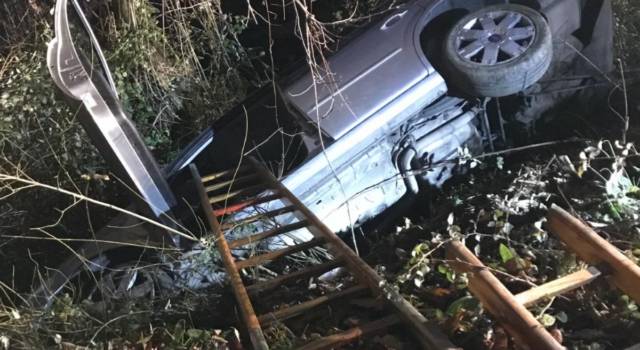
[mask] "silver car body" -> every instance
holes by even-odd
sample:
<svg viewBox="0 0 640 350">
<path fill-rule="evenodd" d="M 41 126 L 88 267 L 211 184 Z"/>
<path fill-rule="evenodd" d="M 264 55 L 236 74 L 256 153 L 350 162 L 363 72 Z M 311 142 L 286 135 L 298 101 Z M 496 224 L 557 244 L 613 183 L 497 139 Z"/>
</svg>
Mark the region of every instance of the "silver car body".
<svg viewBox="0 0 640 350">
<path fill-rule="evenodd" d="M 285 97 L 293 106 L 312 122 L 317 123 L 322 131 L 334 139 L 338 140 L 365 120 L 376 115 L 386 106 L 405 93 L 411 95 L 411 100 L 422 100 L 427 104 L 446 92 L 446 88 L 437 86 L 445 83 L 441 78 L 428 77 L 435 71 L 433 66 L 429 63 L 420 46 L 420 33 L 429 14 L 428 7 L 436 5 L 437 1 L 417 1 L 393 11 L 386 18 L 355 38 L 328 59 L 328 69 L 323 69 L 320 76 L 306 75 L 285 89 Z"/>
<path fill-rule="evenodd" d="M 415 0 L 396 8 L 353 38 L 328 59 L 328 66 L 315 77 L 308 73 L 281 88 L 282 96 L 292 115 L 314 127 L 304 133 L 310 141 L 307 159 L 282 177 L 281 181 L 333 230 L 341 231 L 372 218 L 403 198 L 417 193 L 419 182 L 439 186 L 452 174 L 456 162 L 442 162 L 457 158 L 459 150 L 466 147 L 479 149 L 494 139 L 486 121 L 487 113 L 478 101 L 447 96 L 448 86 L 425 54 L 421 44 L 421 35 L 426 26 L 437 17 L 450 11 L 461 10 L 466 13 L 488 5 L 505 2 L 486 0 Z M 166 219 L 177 205 L 173 186 L 188 164 L 192 162 L 203 168 L 211 165 L 206 155 L 212 152 L 224 129 L 213 126 L 202 133 L 171 164 L 161 171 L 132 124 L 122 110 L 104 62 L 105 76 L 92 77 L 74 47 L 65 13 L 68 1 L 72 2 L 89 33 L 88 23 L 74 0 L 57 0 L 55 38 L 49 46 L 49 68 L 56 85 L 71 99 L 84 105 L 83 125 L 112 166 L 125 177 L 157 218 Z M 558 46 L 581 29 L 583 17 L 589 19 L 585 36 L 590 30 L 611 32 L 611 0 L 522 0 L 515 1 L 533 6 L 547 18 Z M 63 265 L 36 295 L 37 300 L 49 302 L 67 280 L 77 273 L 83 262 L 74 257 Z M 599 46 L 583 48 L 592 62 L 602 62 L 605 72 L 610 64 L 609 39 L 597 40 Z M 132 232 L 114 234 L 108 227 L 97 234 L 108 241 L 125 240 Z M 105 247 L 91 246 L 89 260 L 118 244 Z M 566 57 L 578 56 L 576 52 L 558 49 Z M 554 97 L 544 108 L 534 109 L 537 116 L 551 104 Z M 90 35 L 94 48 L 100 53 L 98 42 Z M 298 232 L 297 238 L 305 239 L 305 232 Z M 586 7 L 596 15 L 581 12 Z M 140 231 L 133 238 L 143 239 Z"/>
<path fill-rule="evenodd" d="M 319 127 L 322 133 L 332 140 L 325 148 L 309 152 L 315 155 L 283 178 L 282 182 L 334 230 L 341 231 L 370 219 L 388 208 L 409 192 L 415 192 L 417 188 L 408 158 L 404 167 L 396 161 L 394 151 L 398 146 L 398 134 L 409 125 L 431 119 L 427 124 L 410 132 L 418 148 L 413 157 L 432 157 L 429 162 L 434 163 L 456 159 L 458 151 L 466 147 L 472 148 L 482 142 L 483 124 L 483 111 L 462 109 L 463 102 L 453 100 L 448 109 L 421 116 L 438 99 L 452 99 L 444 96 L 449 90 L 443 77 L 434 69 L 421 46 L 420 36 L 426 25 L 434 18 L 451 9 L 462 8 L 469 12 L 502 1 L 475 1 L 417 0 L 397 8 L 355 38 L 328 59 L 328 72 L 321 71 L 314 77 L 310 72 L 284 89 L 284 97 L 294 110 Z M 555 36 L 560 41 L 580 28 L 583 0 L 545 0 L 538 2 L 539 9 L 549 20 Z M 418 175 L 426 183 L 439 186 L 451 175 L 452 164 L 442 164 Z"/>
<path fill-rule="evenodd" d="M 334 230 L 341 231 L 370 219 L 390 207 L 406 194 L 407 190 L 403 177 L 412 175 L 402 173 L 393 160 L 393 153 L 398 140 L 391 135 L 448 91 L 445 81 L 428 60 L 421 46 L 420 35 L 429 20 L 450 7 L 449 1 L 423 0 L 411 2 L 394 10 L 351 41 L 328 59 L 328 71 L 316 76 L 309 73 L 284 89 L 284 97 L 293 109 L 318 126 L 321 131 L 334 140 L 326 148 L 310 152 L 317 154 L 284 178 L 282 182 Z M 455 156 L 456 149 L 478 135 L 473 119 L 467 115 L 462 126 L 466 133 L 463 139 L 456 139 L 449 149 L 440 151 L 451 157 Z M 433 128 L 415 136 L 419 139 L 443 125 L 433 125 Z M 457 115 L 462 117 L 462 110 L 456 110 Z"/>
</svg>

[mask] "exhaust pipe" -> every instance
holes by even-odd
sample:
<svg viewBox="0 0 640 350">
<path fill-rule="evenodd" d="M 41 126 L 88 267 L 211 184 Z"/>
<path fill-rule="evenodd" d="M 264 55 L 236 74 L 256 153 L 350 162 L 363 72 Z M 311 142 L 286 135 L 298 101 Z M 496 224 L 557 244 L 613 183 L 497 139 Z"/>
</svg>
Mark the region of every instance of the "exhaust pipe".
<svg viewBox="0 0 640 350">
<path fill-rule="evenodd" d="M 439 154 L 443 156 L 436 161 L 441 161 L 455 157 L 457 148 L 461 146 L 472 137 L 476 130 L 472 124 L 472 120 L 476 115 L 472 112 L 467 112 L 441 126 L 432 132 L 420 139 L 414 142 L 401 153 L 398 162 L 398 168 L 403 175 L 403 179 L 407 190 L 407 195 L 413 196 L 417 194 L 419 190 L 417 175 L 413 173 L 418 170 L 413 168 L 412 164 L 415 158 L 427 154 Z"/>
</svg>

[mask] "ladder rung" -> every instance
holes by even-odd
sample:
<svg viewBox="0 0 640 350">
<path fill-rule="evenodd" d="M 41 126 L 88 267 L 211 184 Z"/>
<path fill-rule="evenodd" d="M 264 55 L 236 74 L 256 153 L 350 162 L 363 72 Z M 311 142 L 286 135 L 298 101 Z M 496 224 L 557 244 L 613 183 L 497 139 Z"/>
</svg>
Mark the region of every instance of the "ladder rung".
<svg viewBox="0 0 640 350">
<path fill-rule="evenodd" d="M 207 175 L 201 178 L 201 180 L 203 183 L 211 181 L 228 175 L 233 175 L 234 173 L 239 174 L 245 173 L 246 171 L 251 170 L 252 170 L 252 166 L 248 165 L 243 165 L 238 168 L 234 168 Z"/>
<path fill-rule="evenodd" d="M 253 222 L 278 216 L 283 214 L 290 213 L 296 211 L 296 206 L 286 206 L 284 207 L 261 213 L 244 218 L 237 221 L 233 221 L 228 223 L 223 223 L 223 231 L 229 229 L 235 226 L 245 225 Z"/>
<path fill-rule="evenodd" d="M 309 227 L 312 234 L 317 237 L 325 238 L 329 252 L 344 259 L 345 265 L 359 282 L 367 285 L 376 294 L 387 296 L 386 300 L 402 317 L 413 332 L 417 335 L 416 339 L 422 347 L 442 349 L 455 348 L 444 334 L 425 325 L 427 319 L 397 291 L 384 288 L 384 280 L 343 241 L 332 231 L 299 199 L 271 173 L 253 159 L 247 160 L 254 165 L 255 171 L 268 182 L 273 189 L 277 189 L 291 204 L 298 206 L 301 213 L 311 224 Z"/>
<path fill-rule="evenodd" d="M 239 270 L 245 268 L 254 266 L 261 265 L 269 261 L 275 260 L 284 256 L 290 255 L 322 244 L 323 240 L 315 238 L 311 240 L 300 244 L 291 246 L 281 249 L 258 255 L 252 257 L 248 259 L 236 262 L 236 265 Z"/>
<path fill-rule="evenodd" d="M 203 183 L 195 164 L 190 164 L 189 167 L 196 186 L 197 192 L 200 199 L 202 209 L 206 216 L 210 228 L 213 232 L 217 240 L 216 246 L 228 275 L 231 286 L 235 297 L 240 307 L 241 314 L 254 349 L 259 350 L 268 350 L 268 346 L 249 297 L 243 284 L 239 271 L 235 266 L 233 257 L 223 233 L 217 220 L 213 214 L 213 209 L 210 203 L 208 203 L 208 197 L 205 191 Z"/>
<path fill-rule="evenodd" d="M 324 350 L 333 349 L 346 344 L 352 343 L 363 337 L 376 334 L 381 332 L 401 322 L 399 316 L 395 315 L 391 315 L 386 317 L 352 328 L 343 332 L 327 336 L 313 341 L 296 349 L 301 350 Z"/>
<path fill-rule="evenodd" d="M 233 249 L 238 247 L 253 243 L 282 234 L 306 227 L 309 223 L 305 220 L 297 222 L 284 226 L 277 227 L 257 234 L 235 240 L 229 242 L 229 247 Z"/>
<path fill-rule="evenodd" d="M 357 285 L 344 290 L 321 296 L 315 299 L 311 300 L 292 306 L 275 311 L 269 313 L 258 317 L 260 324 L 264 327 L 278 321 L 282 321 L 299 315 L 306 311 L 314 308 L 342 298 L 346 298 L 360 293 L 369 289 L 361 285 Z"/>
<path fill-rule="evenodd" d="M 609 277 L 615 286 L 640 304 L 640 266 L 631 260 L 616 247 L 603 238 L 595 231 L 579 219 L 575 217 L 556 205 L 552 205 L 547 216 L 547 224 L 548 229 L 567 245 L 569 249 L 588 264 L 598 266 L 605 263 L 610 271 Z"/>
<path fill-rule="evenodd" d="M 251 174 L 246 176 L 228 180 L 218 183 L 205 187 L 205 191 L 208 193 L 224 188 L 233 187 L 231 186 L 238 185 L 244 183 L 250 182 L 250 181 L 258 178 L 256 174 Z"/>
<path fill-rule="evenodd" d="M 595 267 L 589 267 L 588 269 L 584 269 L 549 282 L 530 289 L 515 295 L 516 300 L 525 306 L 530 306 L 543 299 L 559 295 L 575 289 L 587 284 L 593 281 L 603 274 Z"/>
<path fill-rule="evenodd" d="M 314 265 L 308 268 L 284 275 L 262 282 L 256 283 L 245 288 L 249 294 L 256 294 L 266 292 L 274 289 L 284 284 L 296 281 L 302 279 L 320 275 L 324 273 L 332 270 L 342 265 L 342 263 L 338 260 L 332 260 L 319 265 Z"/>
<path fill-rule="evenodd" d="M 214 216 L 218 217 L 240 211 L 249 206 L 262 204 L 276 200 L 282 197 L 279 193 L 275 193 L 268 195 L 254 198 L 237 203 L 229 204 L 223 208 L 217 209 L 214 210 Z"/>
<path fill-rule="evenodd" d="M 254 193 L 258 189 L 265 189 L 265 185 L 253 185 L 248 187 L 240 189 L 229 191 L 226 193 L 214 196 L 209 198 L 209 203 L 213 204 L 227 200 L 237 196 L 249 194 Z"/>
</svg>

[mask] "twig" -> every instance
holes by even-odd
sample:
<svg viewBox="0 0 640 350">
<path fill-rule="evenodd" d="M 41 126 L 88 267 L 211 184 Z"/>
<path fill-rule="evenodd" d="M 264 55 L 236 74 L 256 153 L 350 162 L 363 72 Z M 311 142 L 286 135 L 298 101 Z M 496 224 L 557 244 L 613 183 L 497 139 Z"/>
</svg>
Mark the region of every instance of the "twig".
<svg viewBox="0 0 640 350">
<path fill-rule="evenodd" d="M 5 174 L 0 174 L 0 181 L 20 183 L 30 187 L 38 187 L 57 192 L 71 197 L 79 201 L 84 201 L 122 213 L 126 214 L 143 221 L 190 240 L 193 241 L 199 241 L 194 236 L 186 234 L 182 232 L 139 214 L 119 207 L 114 205 L 97 200 L 78 193 L 73 192 L 62 188 L 23 178 L 22 177 Z"/>
</svg>

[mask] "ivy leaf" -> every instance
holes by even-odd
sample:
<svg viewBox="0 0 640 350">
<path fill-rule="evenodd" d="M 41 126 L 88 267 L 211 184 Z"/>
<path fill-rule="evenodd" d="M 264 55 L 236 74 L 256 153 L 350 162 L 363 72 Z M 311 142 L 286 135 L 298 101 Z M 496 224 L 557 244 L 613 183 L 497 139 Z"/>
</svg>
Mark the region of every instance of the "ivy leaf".
<svg viewBox="0 0 640 350">
<path fill-rule="evenodd" d="M 542 325 L 546 327 L 550 327 L 554 325 L 556 321 L 556 319 L 554 316 L 544 313 L 540 318 L 540 320 L 539 320 Z"/>
<path fill-rule="evenodd" d="M 479 306 L 478 301 L 474 297 L 470 296 L 466 296 L 461 298 L 460 298 L 455 301 L 447 307 L 446 314 L 451 317 L 452 317 L 459 313 L 460 311 L 465 310 L 474 310 Z"/>
<path fill-rule="evenodd" d="M 500 243 L 499 248 L 499 253 L 501 257 L 503 263 L 506 263 L 516 257 L 511 249 L 502 243 Z"/>
<path fill-rule="evenodd" d="M 446 276 L 446 278 L 449 282 L 453 283 L 455 280 L 456 275 L 454 271 L 448 266 L 444 264 L 442 264 L 437 267 L 438 272 Z"/>
</svg>

